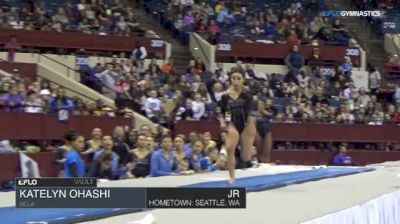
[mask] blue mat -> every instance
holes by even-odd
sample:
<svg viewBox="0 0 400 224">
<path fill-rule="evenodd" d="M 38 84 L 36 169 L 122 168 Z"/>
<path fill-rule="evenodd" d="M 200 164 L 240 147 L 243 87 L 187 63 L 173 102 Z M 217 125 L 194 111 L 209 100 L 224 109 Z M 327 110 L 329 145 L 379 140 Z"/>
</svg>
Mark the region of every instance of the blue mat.
<svg viewBox="0 0 400 224">
<path fill-rule="evenodd" d="M 17 209 L 14 207 L 5 207 L 0 209 L 0 223 L 15 224 L 23 224 L 29 222 L 41 222 L 51 224 L 67 224 L 80 222 L 103 218 L 112 216 L 143 211 L 143 209 Z M 366 172 L 374 170 L 369 168 L 335 168 L 327 168 L 278 174 L 241 178 L 237 179 L 234 187 L 245 187 L 248 192 L 254 192 L 267 190 L 305 182 L 323 179 Z M 226 181 L 215 181 L 211 182 L 207 182 L 182 186 L 180 187 L 229 187 Z"/>
<path fill-rule="evenodd" d="M 373 171 L 373 168 L 349 168 L 332 167 L 328 168 L 325 168 L 310 170 L 285 173 L 269 175 L 255 176 L 251 177 L 239 178 L 234 185 L 234 187 L 239 187 L 246 188 L 246 192 L 255 192 L 278 188 L 290 185 L 329 178 L 337 177 L 347 175 L 355 174 L 365 172 Z M 230 185 L 225 181 L 214 181 L 210 182 L 205 182 L 196 184 L 186 185 L 182 187 L 206 187 L 210 188 L 215 187 L 229 187 Z"/>
<path fill-rule="evenodd" d="M 36 222 L 45 224 L 70 224 L 79 222 L 88 221 L 119 215 L 138 212 L 143 211 L 143 209 L 17 209 L 14 207 L 5 207 L 0 209 L 0 215 L 1 219 L 0 223 L 9 224 L 25 224 L 31 222 Z"/>
</svg>

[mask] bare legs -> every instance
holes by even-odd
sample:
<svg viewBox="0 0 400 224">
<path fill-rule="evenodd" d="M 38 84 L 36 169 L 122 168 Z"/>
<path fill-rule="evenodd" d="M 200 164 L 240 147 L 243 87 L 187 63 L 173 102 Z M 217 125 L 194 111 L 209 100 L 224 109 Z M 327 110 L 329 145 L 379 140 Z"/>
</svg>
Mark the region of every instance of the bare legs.
<svg viewBox="0 0 400 224">
<path fill-rule="evenodd" d="M 251 149 L 254 143 L 257 132 L 256 125 L 256 118 L 254 117 L 249 117 L 246 125 L 240 137 L 241 150 L 240 151 L 242 161 L 246 162 L 251 160 Z"/>
<path fill-rule="evenodd" d="M 230 177 L 229 182 L 232 185 L 235 181 L 235 166 L 236 164 L 235 151 L 240 138 L 239 134 L 235 127 L 234 128 L 233 124 L 229 124 L 228 127 L 226 138 L 225 142 L 227 150 L 227 165 L 229 172 Z"/>
<path fill-rule="evenodd" d="M 261 137 L 258 133 L 256 136 L 255 143 L 257 150 L 259 161 L 263 163 L 269 163 L 271 160 L 272 139 L 272 135 L 271 132 L 268 132 L 265 136 Z"/>
</svg>

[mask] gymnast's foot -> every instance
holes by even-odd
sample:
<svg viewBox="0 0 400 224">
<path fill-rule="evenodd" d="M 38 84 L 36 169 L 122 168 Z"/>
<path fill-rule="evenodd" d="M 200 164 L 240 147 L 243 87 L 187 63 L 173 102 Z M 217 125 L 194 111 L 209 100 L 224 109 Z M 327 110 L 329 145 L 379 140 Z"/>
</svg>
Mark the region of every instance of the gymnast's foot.
<svg viewBox="0 0 400 224">
<path fill-rule="evenodd" d="M 234 185 L 236 180 L 235 181 L 235 177 L 230 177 L 228 181 L 229 185 Z"/>
</svg>

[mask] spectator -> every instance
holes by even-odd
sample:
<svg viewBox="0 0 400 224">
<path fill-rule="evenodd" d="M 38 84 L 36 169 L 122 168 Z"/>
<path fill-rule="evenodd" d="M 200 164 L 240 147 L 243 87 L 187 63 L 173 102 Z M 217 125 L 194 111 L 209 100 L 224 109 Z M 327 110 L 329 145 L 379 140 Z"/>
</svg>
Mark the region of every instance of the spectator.
<svg viewBox="0 0 400 224">
<path fill-rule="evenodd" d="M 100 159 L 103 155 L 107 153 L 111 154 L 112 160 L 112 164 L 111 168 L 112 172 L 113 175 L 118 176 L 120 173 L 119 164 L 120 158 L 117 153 L 113 152 L 114 142 L 113 143 L 113 138 L 110 136 L 106 135 L 101 138 L 101 145 L 96 150 L 93 155 L 93 158 L 92 163 L 96 163 L 96 161 Z"/>
<path fill-rule="evenodd" d="M 102 93 L 107 96 L 113 99 L 115 98 L 115 91 L 114 93 L 115 85 L 115 80 L 113 77 L 112 72 L 113 68 L 113 64 L 109 63 L 106 65 L 106 69 L 100 73 L 95 73 L 94 76 L 100 80 L 101 80 L 102 86 Z"/>
<path fill-rule="evenodd" d="M 119 157 L 119 165 L 120 167 L 124 167 L 128 162 L 130 159 L 129 154 L 130 150 L 128 145 L 126 144 L 125 139 L 125 134 L 124 130 L 122 126 L 117 126 L 114 128 L 113 139 L 113 152 L 115 152 Z"/>
<path fill-rule="evenodd" d="M 396 107 L 400 108 L 400 84 L 397 84 L 395 90 L 394 96 L 393 99 L 394 97 L 394 102 L 396 106 Z"/>
<path fill-rule="evenodd" d="M 50 113 L 56 113 L 60 111 L 61 110 L 72 111 L 74 108 L 75 107 L 70 98 L 65 95 L 65 92 L 64 88 L 58 88 L 57 93 L 57 95 L 51 99 L 50 104 Z"/>
<path fill-rule="evenodd" d="M 296 30 L 290 30 L 290 32 L 287 38 L 287 42 L 291 45 L 296 46 L 301 43 L 300 42 L 300 41 L 295 31 Z"/>
<path fill-rule="evenodd" d="M 198 140 L 194 140 L 192 146 L 191 150 L 188 153 L 188 155 L 190 163 L 190 167 L 196 172 L 201 172 L 201 167 L 200 162 L 203 157 L 203 152 L 204 146 L 201 140 L 197 139 Z"/>
<path fill-rule="evenodd" d="M 207 31 L 213 34 L 218 34 L 220 33 L 220 29 L 218 25 L 217 25 L 213 19 L 212 21 L 211 19 L 210 24 L 207 29 Z"/>
<path fill-rule="evenodd" d="M 173 168 L 175 161 L 174 157 L 171 152 L 172 148 L 172 138 L 167 136 L 163 138 L 162 143 L 162 148 L 159 150 L 153 153 L 150 164 L 150 175 L 154 177 L 163 176 L 176 175 L 178 174 Z"/>
<path fill-rule="evenodd" d="M 175 72 L 174 62 L 172 57 L 168 59 L 168 62 L 162 65 L 161 70 L 163 73 L 168 75 L 170 74 L 174 74 Z"/>
<path fill-rule="evenodd" d="M 191 30 L 192 29 L 195 22 L 195 17 L 193 15 L 192 11 L 188 10 L 186 14 L 183 19 L 183 24 L 184 28 Z"/>
<path fill-rule="evenodd" d="M 88 172 L 86 176 L 89 177 L 95 177 L 101 179 L 105 179 L 114 180 L 118 179 L 118 176 L 114 173 L 112 169 L 113 163 L 113 155 L 109 152 L 105 152 L 97 159 L 93 161 L 90 165 Z"/>
<path fill-rule="evenodd" d="M 369 87 L 372 94 L 376 94 L 378 89 L 380 88 L 381 79 L 381 75 L 380 74 L 378 70 L 377 72 L 377 69 L 371 66 L 370 65 L 369 80 Z"/>
<path fill-rule="evenodd" d="M 193 119 L 196 120 L 201 120 L 205 113 L 205 105 L 201 98 L 201 95 L 198 93 L 195 94 L 195 99 L 192 103 Z"/>
<path fill-rule="evenodd" d="M 146 116 L 151 120 L 156 123 L 159 123 L 162 119 L 163 111 L 163 106 L 161 100 L 157 98 L 157 93 L 155 90 L 151 90 L 153 91 L 150 91 L 150 96 L 151 97 L 147 98 L 145 105 Z"/>
<path fill-rule="evenodd" d="M 351 58 L 348 56 L 346 56 L 345 59 L 345 61 L 341 66 L 344 72 L 347 72 L 351 74 L 353 66 L 352 61 L 351 63 Z"/>
<path fill-rule="evenodd" d="M 22 108 L 21 107 L 25 99 L 25 96 L 21 94 L 18 93 L 18 91 L 17 84 L 16 86 L 15 84 L 11 86 L 10 91 L 10 92 L 5 94 L 0 101 L 3 101 L 3 103 L 6 107 L 8 111 L 21 111 Z"/>
<path fill-rule="evenodd" d="M 131 57 L 131 59 L 136 60 L 142 60 L 146 59 L 147 55 L 148 55 L 145 47 L 141 44 L 139 43 L 141 42 L 136 42 L 135 47 L 132 52 Z"/>
<path fill-rule="evenodd" d="M 285 60 L 285 64 L 288 66 L 289 70 L 288 74 L 286 75 L 285 80 L 287 82 L 292 81 L 290 80 L 296 81 L 296 79 L 295 77 L 299 74 L 301 69 L 304 65 L 304 57 L 298 51 L 298 45 L 294 45 L 293 47 L 293 51 L 290 53 L 288 55 Z"/>
<path fill-rule="evenodd" d="M 128 138 L 126 142 L 128 145 L 130 149 L 132 149 L 136 148 L 137 145 L 138 135 L 139 134 L 137 130 L 132 129 L 129 133 L 128 136 Z"/>
<path fill-rule="evenodd" d="M 4 48 L 9 51 L 8 52 L 7 61 L 10 62 L 14 62 L 15 58 L 15 52 L 20 49 L 21 49 L 21 46 L 18 44 L 16 36 L 12 36 L 10 42 L 5 44 Z M 12 25 L 14 29 L 16 29 L 17 28 Z"/>
<path fill-rule="evenodd" d="M 133 170 L 132 168 L 131 173 L 135 178 L 141 177 L 145 177 L 149 175 L 150 171 L 150 161 L 152 156 L 152 152 L 146 147 L 147 143 L 146 136 L 144 135 L 139 135 L 138 138 L 138 147 L 132 150 L 131 153 L 132 158 L 131 162 L 133 165 Z"/>
<path fill-rule="evenodd" d="M 94 128 L 92 131 L 91 136 L 92 134 L 92 139 L 88 140 L 86 143 L 88 147 L 89 148 L 81 153 L 83 155 L 89 155 L 95 152 L 96 152 L 96 150 L 100 149 L 100 148 L 102 144 L 102 130 L 99 128 Z"/>
<path fill-rule="evenodd" d="M 190 174 L 194 174 L 194 171 L 190 169 L 190 165 L 187 153 L 184 150 L 184 137 L 180 135 L 178 135 L 175 139 L 174 141 L 175 149 L 173 152 L 173 153 L 175 160 L 175 165 L 180 174 L 186 174 L 186 175 Z"/>
<path fill-rule="evenodd" d="M 23 103 L 25 107 L 25 112 L 30 113 L 43 113 L 44 111 L 44 104 L 41 98 L 38 98 L 37 94 L 33 91 L 29 91 L 27 95 L 27 98 L 25 102 Z"/>
<path fill-rule="evenodd" d="M 73 131 L 68 131 L 65 136 L 65 139 L 70 143 L 71 147 L 66 154 L 66 159 L 64 163 L 64 177 L 70 178 L 71 177 L 83 177 L 85 174 L 85 167 L 84 162 L 79 153 L 84 149 L 84 137 L 82 136 L 77 132 Z"/>
<path fill-rule="evenodd" d="M 354 166 L 355 164 L 354 160 L 348 155 L 347 154 L 348 149 L 347 148 L 347 144 L 342 144 L 339 150 L 340 150 L 338 154 L 334 156 L 333 161 L 333 165 L 336 166 Z"/>
</svg>

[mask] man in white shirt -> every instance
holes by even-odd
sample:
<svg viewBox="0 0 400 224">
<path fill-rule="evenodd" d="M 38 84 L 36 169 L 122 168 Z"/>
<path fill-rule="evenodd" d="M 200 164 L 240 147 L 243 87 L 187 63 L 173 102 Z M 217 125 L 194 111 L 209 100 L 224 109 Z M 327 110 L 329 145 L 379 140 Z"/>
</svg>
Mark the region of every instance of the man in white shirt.
<svg viewBox="0 0 400 224">
<path fill-rule="evenodd" d="M 144 60 L 147 56 L 148 54 L 145 47 L 143 46 L 138 42 L 136 42 L 135 47 L 132 52 L 131 57 L 131 59 L 138 60 Z"/>
<path fill-rule="evenodd" d="M 150 98 L 149 96 L 146 100 L 145 107 L 146 116 L 154 122 L 157 123 L 159 120 L 162 113 L 162 104 L 161 100 L 157 98 L 157 92 L 154 90 L 153 89 L 150 93 Z"/>
<path fill-rule="evenodd" d="M 192 103 L 193 119 L 195 120 L 199 120 L 204 116 L 205 112 L 205 105 L 202 101 L 201 95 L 198 93 L 195 94 L 195 99 Z"/>
</svg>

